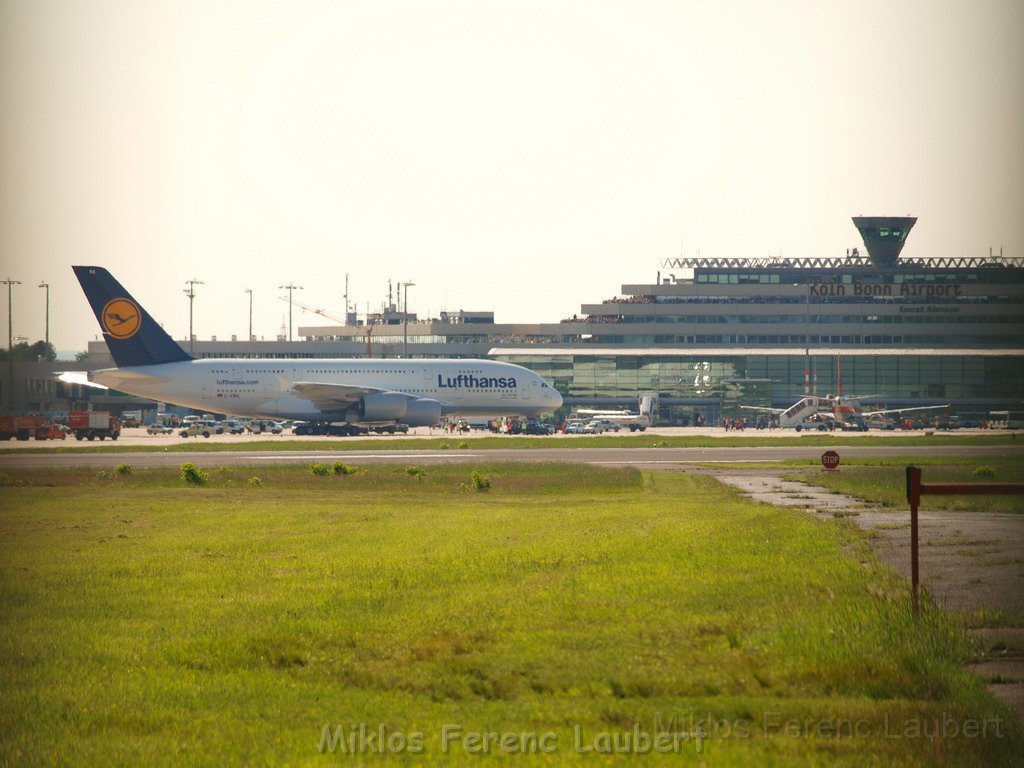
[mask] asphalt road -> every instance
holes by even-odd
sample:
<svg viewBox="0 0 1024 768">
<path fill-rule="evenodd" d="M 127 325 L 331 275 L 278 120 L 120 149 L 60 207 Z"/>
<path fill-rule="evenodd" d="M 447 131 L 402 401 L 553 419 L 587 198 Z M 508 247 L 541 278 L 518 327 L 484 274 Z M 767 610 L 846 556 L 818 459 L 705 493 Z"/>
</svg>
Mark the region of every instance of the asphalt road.
<svg viewBox="0 0 1024 768">
<path fill-rule="evenodd" d="M 264 451 L 168 452 L 158 450 L 134 453 L 18 454 L 0 454 L 0 469 L 46 468 L 109 467 L 124 463 L 139 467 L 176 466 L 185 462 L 192 462 L 200 466 L 265 466 L 342 460 L 347 463 L 362 464 L 413 463 L 552 462 L 642 466 L 652 468 L 682 463 L 726 462 L 739 463 L 793 459 L 819 459 L 826 448 L 821 446 L 776 446 L 772 447 L 672 448 L 562 448 L 473 450 L 333 451 Z M 895 446 L 845 446 L 835 449 L 844 457 L 957 456 L 1014 455 L 1024 460 L 1024 446 L 922 446 L 913 447 Z"/>
</svg>

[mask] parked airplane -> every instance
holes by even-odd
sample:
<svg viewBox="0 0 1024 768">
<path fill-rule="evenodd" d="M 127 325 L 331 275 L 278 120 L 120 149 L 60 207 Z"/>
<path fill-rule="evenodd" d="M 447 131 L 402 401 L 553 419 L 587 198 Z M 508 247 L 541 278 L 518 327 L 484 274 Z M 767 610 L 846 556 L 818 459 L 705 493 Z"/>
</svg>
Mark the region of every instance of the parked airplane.
<svg viewBox="0 0 1024 768">
<path fill-rule="evenodd" d="M 842 391 L 841 360 L 837 358 L 838 374 L 838 394 L 824 396 L 806 395 L 788 408 L 782 409 L 754 406 L 739 406 L 744 409 L 768 412 L 778 417 L 779 426 L 785 428 L 791 427 L 799 431 L 806 428 L 824 430 L 834 426 L 846 429 L 865 431 L 869 428 L 869 421 L 881 419 L 887 416 L 920 411 L 950 408 L 950 404 L 866 411 L 859 405 L 858 401 L 879 397 L 875 395 L 857 396 L 856 397 L 844 396 Z"/>
<path fill-rule="evenodd" d="M 807 396 L 785 409 L 754 406 L 739 406 L 744 409 L 770 413 L 778 417 L 778 425 L 784 428 L 791 427 L 799 431 L 803 429 L 827 429 L 834 425 L 841 428 L 865 431 L 869 428 L 869 421 L 890 415 L 929 410 L 936 410 L 948 408 L 950 404 L 866 411 L 854 401 L 864 399 L 864 397 L 852 398 L 834 395 L 822 396 Z"/>
<path fill-rule="evenodd" d="M 638 398 L 638 412 L 633 412 L 623 409 L 578 409 L 574 415 L 585 418 L 611 421 L 629 429 L 629 431 L 645 431 L 648 426 L 653 426 L 657 416 L 658 406 L 658 393 L 642 393 Z"/>
<path fill-rule="evenodd" d="M 855 402 L 872 396 L 852 398 L 838 395 L 812 396 L 802 398 L 790 407 L 784 409 L 753 406 L 739 406 L 744 409 L 770 413 L 778 417 L 779 426 L 785 428 L 791 427 L 799 431 L 803 429 L 816 429 L 823 430 L 835 426 L 846 429 L 866 431 L 869 427 L 869 421 L 892 415 L 929 410 L 936 410 L 948 408 L 950 404 L 866 411 Z"/>
<path fill-rule="evenodd" d="M 73 267 L 105 337 L 117 368 L 89 372 L 88 380 L 113 389 L 162 402 L 231 415 L 308 421 L 306 433 L 328 432 L 332 425 L 383 425 L 401 423 L 411 426 L 432 425 L 445 416 L 536 416 L 557 409 L 563 403 L 560 394 L 536 373 L 514 364 L 474 359 L 194 359 L 169 336 L 105 268 L 90 266 Z"/>
</svg>

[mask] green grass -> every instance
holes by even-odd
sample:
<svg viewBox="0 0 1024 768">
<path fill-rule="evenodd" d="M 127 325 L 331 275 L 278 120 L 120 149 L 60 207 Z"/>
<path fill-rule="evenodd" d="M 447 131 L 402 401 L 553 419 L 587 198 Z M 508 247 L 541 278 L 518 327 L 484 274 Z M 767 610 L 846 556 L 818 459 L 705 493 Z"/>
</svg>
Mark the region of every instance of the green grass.
<svg viewBox="0 0 1024 768">
<path fill-rule="evenodd" d="M 913 459 L 891 460 L 889 466 L 874 466 L 872 462 L 865 461 L 859 466 L 844 465 L 839 472 L 818 471 L 786 474 L 785 478 L 817 485 L 885 507 L 907 509 L 905 465 L 923 466 L 922 479 L 924 483 L 956 482 L 979 483 L 989 482 L 1012 483 L 1024 483 L 1024 467 L 1017 457 L 978 457 L 970 460 L 964 458 L 926 462 Z M 955 495 L 923 495 L 920 509 L 974 512 L 1011 513 L 1024 514 L 1024 495 L 965 496 Z M 982 467 L 992 469 L 992 474 L 977 471 Z"/>
<path fill-rule="evenodd" d="M 602 743 L 600 734 L 707 732 L 700 744 L 681 738 L 677 755 L 652 754 L 638 762 L 704 765 L 1007 765 L 1022 759 L 1022 729 L 962 666 L 971 649 L 955 620 L 928 604 L 918 623 L 910 616 L 906 584 L 877 562 L 862 537 L 849 525 L 745 501 L 707 477 L 582 466 L 475 465 L 491 482 L 487 493 L 465 492 L 469 467 L 369 467 L 365 473 L 315 475 L 306 467 L 208 469 L 203 484 L 186 484 L 176 468 L 119 473 L 84 470 L 11 472 L 0 495 L 0 764 L 134 765 L 363 764 L 358 757 L 318 753 L 325 724 L 422 736 L 423 754 L 365 758 L 391 764 L 620 764 L 625 757 L 575 752 L 575 727 L 585 747 Z M 441 732 L 446 722 L 473 731 L 551 734 L 552 755 L 467 754 L 464 740 L 442 753 Z M 986 737 L 931 738 L 932 729 L 967 723 L 985 725 Z"/>
<path fill-rule="evenodd" d="M 123 453 L 161 451 L 174 452 L 261 451 L 334 451 L 463 449 L 478 450 L 501 448 L 529 449 L 546 448 L 585 448 L 664 447 L 675 448 L 708 447 L 762 447 L 815 445 L 829 447 L 848 445 L 908 447 L 941 445 L 948 446 L 991 446 L 1014 445 L 1018 442 L 1014 433 L 983 435 L 959 435 L 952 433 L 939 433 L 932 435 L 858 435 L 839 432 L 826 434 L 806 434 L 796 437 L 753 436 L 747 437 L 669 436 L 651 434 L 575 436 L 570 439 L 557 439 L 549 437 L 492 436 L 465 438 L 458 436 L 430 438 L 326 439 L 282 438 L 247 442 L 218 442 L 217 438 L 162 445 L 157 437 L 151 445 L 125 445 L 112 442 L 95 445 L 63 445 L 56 447 L 12 447 L 4 450 L 13 453 Z"/>
</svg>

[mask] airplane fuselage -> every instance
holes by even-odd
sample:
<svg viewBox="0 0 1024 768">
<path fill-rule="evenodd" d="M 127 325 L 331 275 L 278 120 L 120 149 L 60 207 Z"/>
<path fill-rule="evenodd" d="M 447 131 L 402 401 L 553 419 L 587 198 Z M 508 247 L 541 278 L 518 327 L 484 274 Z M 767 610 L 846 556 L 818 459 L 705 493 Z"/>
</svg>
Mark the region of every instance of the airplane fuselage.
<svg viewBox="0 0 1024 768">
<path fill-rule="evenodd" d="M 449 416 L 532 416 L 549 412 L 560 406 L 563 398 L 536 373 L 516 365 L 487 360 L 319 359 L 199 359 L 176 362 L 105 369 L 90 374 L 93 381 L 117 390 L 163 402 L 227 415 L 322 421 L 354 420 L 353 413 L 323 410 L 308 399 L 297 396 L 292 387 L 298 382 L 363 387 L 404 393 L 410 396 L 440 401 L 442 414 Z"/>
</svg>

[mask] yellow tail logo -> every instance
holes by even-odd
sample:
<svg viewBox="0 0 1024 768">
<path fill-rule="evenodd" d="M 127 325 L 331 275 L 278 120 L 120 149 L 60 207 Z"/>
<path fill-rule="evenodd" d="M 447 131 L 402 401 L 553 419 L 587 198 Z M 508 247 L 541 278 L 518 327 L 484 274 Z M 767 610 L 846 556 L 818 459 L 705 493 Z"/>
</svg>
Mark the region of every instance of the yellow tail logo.
<svg viewBox="0 0 1024 768">
<path fill-rule="evenodd" d="M 104 307 L 101 316 L 101 322 L 105 333 L 118 340 L 125 340 L 134 336 L 141 327 L 141 312 L 138 306 L 130 299 L 122 298 L 111 299 Z"/>
</svg>

